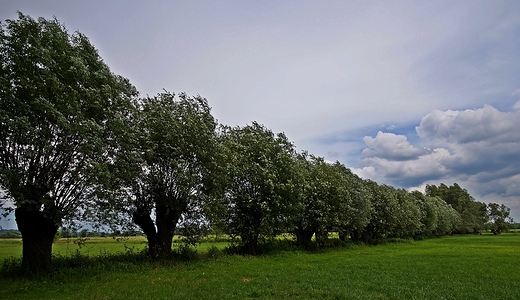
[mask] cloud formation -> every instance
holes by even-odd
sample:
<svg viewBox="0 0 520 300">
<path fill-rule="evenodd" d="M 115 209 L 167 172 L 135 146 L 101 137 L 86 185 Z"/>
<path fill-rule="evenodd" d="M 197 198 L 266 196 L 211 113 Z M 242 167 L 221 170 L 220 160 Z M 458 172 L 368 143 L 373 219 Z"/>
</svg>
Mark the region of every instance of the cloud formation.
<svg viewBox="0 0 520 300">
<path fill-rule="evenodd" d="M 0 19 L 16 18 L 16 11 L 48 18 L 55 16 L 71 31 L 78 30 L 90 38 L 113 71 L 129 78 L 143 95 L 152 95 L 165 90 L 205 96 L 213 108 L 212 113 L 224 125 L 241 125 L 256 120 L 277 132 L 282 131 L 302 150 L 355 167 L 367 177 L 402 186 L 419 186 L 426 182 L 455 181 L 471 186 L 485 199 L 503 199 L 508 203 L 517 199 L 518 166 L 513 163 L 519 157 L 514 147 L 520 131 L 516 131 L 520 101 L 520 17 L 520 1 L 445 1 L 284 1 L 266 0 L 261 2 L 241 1 L 137 1 L 123 0 L 103 1 L 19 0 L 2 3 Z"/>
<path fill-rule="evenodd" d="M 501 111 L 490 105 L 485 105 L 481 108 L 462 110 L 435 110 L 423 117 L 416 130 L 420 139 L 418 143 L 421 147 L 413 145 L 408 141 L 406 136 L 380 132 L 374 137 L 366 136 L 364 140 L 367 146 L 362 152 L 364 157 L 362 161 L 363 167 L 353 170 L 361 176 L 379 181 L 409 188 L 427 183 L 436 184 L 443 182 L 450 184 L 457 182 L 469 190 L 478 199 L 495 202 L 505 202 L 514 209 L 514 213 L 518 216 L 520 209 L 520 110 Z"/>
<path fill-rule="evenodd" d="M 364 141 L 369 148 L 364 149 L 362 153 L 366 158 L 379 158 L 392 161 L 401 161 L 414 160 L 427 153 L 426 149 L 417 148 L 410 144 L 405 136 L 392 133 L 384 133 L 379 131 L 375 138 L 367 136 L 363 138 Z"/>
<path fill-rule="evenodd" d="M 499 144 L 511 142 L 515 142 L 520 140 L 520 131 L 514 128 L 520 128 L 520 111 L 506 112 L 502 112 L 489 105 L 485 105 L 483 108 L 475 109 L 469 109 L 462 111 L 444 111 L 436 110 L 424 117 L 421 121 L 420 125 L 416 128 L 417 132 L 422 139 L 437 142 L 451 144 L 471 144 L 477 142 Z"/>
</svg>

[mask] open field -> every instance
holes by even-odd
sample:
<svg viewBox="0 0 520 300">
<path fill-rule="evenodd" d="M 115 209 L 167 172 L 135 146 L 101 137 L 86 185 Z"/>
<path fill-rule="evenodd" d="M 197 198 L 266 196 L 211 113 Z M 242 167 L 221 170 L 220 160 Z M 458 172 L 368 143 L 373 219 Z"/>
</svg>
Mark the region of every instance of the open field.
<svg viewBox="0 0 520 300">
<path fill-rule="evenodd" d="M 520 233 L 510 233 L 499 236 L 483 235 L 456 236 L 404 243 L 396 243 L 377 246 L 361 246 L 353 245 L 348 248 L 332 249 L 320 253 L 296 252 L 283 252 L 267 256 L 257 257 L 230 256 L 184 263 L 161 263 L 123 264 L 110 271 L 98 271 L 66 270 L 59 274 L 35 280 L 16 278 L 0 278 L 0 298 L 11 299 L 241 299 L 253 298 L 270 299 L 497 299 L 520 299 Z M 0 249 L 5 247 L 1 240 Z M 206 249 L 212 245 L 203 244 Z M 138 245 L 143 241 L 135 240 Z"/>
<path fill-rule="evenodd" d="M 119 252 L 121 253 L 129 251 L 137 252 L 145 248 L 147 243 L 145 237 L 140 236 L 138 237 L 131 237 L 123 239 L 116 239 L 109 237 L 89 237 L 81 247 L 77 243 L 77 238 L 69 238 L 71 239 L 61 238 L 53 244 L 53 253 L 57 255 L 67 256 L 78 252 L 85 255 L 93 256 L 103 254 L 114 254 Z M 21 256 L 22 250 L 22 239 L 0 239 L 0 265 L 7 257 L 17 257 Z M 223 242 L 221 243 L 204 243 L 198 246 L 198 250 L 203 251 L 212 246 L 223 248 L 229 243 Z"/>
<path fill-rule="evenodd" d="M 62 238 L 55 242 L 53 246 L 53 254 L 66 255 L 79 251 L 84 254 L 93 255 L 97 255 L 101 253 L 108 253 L 125 252 L 125 245 L 128 247 L 133 248 L 137 251 L 144 248 L 146 245 L 146 239 L 143 237 L 133 237 L 123 241 L 116 240 L 110 237 L 104 238 L 89 238 L 84 245 L 80 247 L 74 243 L 77 239 L 73 238 L 67 239 Z M 0 263 L 6 258 L 10 256 L 14 256 L 16 257 L 21 256 L 22 248 L 22 243 L 21 239 L 0 239 Z"/>
</svg>

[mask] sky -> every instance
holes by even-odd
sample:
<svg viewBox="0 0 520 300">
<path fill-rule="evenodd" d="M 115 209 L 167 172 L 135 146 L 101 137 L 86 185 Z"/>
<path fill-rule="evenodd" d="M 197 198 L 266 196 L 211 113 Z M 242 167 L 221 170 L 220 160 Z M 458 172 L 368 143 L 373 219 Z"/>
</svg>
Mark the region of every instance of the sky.
<svg viewBox="0 0 520 300">
<path fill-rule="evenodd" d="M 140 1 L 0 0 L 0 20 L 17 18 L 17 10 L 32 17 L 57 18 L 72 32 L 79 31 L 88 36 L 112 71 L 129 79 L 144 96 L 152 96 L 165 90 L 203 96 L 208 99 L 213 114 L 221 124 L 242 126 L 256 120 L 276 132 L 284 132 L 300 151 L 306 150 L 330 161 L 340 161 L 362 177 L 398 187 L 422 190 L 426 184 L 457 183 L 467 190 L 477 201 L 502 203 L 511 208 L 511 217 L 520 222 L 520 17 L 520 1 L 463 1 L 305 1 L 247 1 Z M 0 225 L 6 229 L 11 224 L 4 220 Z"/>
</svg>

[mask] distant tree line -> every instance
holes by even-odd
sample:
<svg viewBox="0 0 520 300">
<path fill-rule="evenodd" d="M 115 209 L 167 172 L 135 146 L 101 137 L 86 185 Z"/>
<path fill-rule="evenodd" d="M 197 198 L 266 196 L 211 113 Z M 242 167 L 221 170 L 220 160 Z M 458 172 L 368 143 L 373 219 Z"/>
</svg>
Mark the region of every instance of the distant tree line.
<svg viewBox="0 0 520 300">
<path fill-rule="evenodd" d="M 283 133 L 276 133 L 256 122 L 240 127 L 218 125 L 205 98 L 164 92 L 152 97 L 139 97 L 136 89 L 126 78 L 113 74 L 86 37 L 78 32 L 70 34 L 58 20 L 34 19 L 20 13 L 18 19 L 5 21 L 0 28 L 0 185 L 6 193 L 1 200 L 13 202 L 17 225 L 23 240 L 22 263 L 27 270 L 47 270 L 51 264 L 52 243 L 60 227 L 68 220 L 86 220 L 118 230 L 130 224 L 136 225 L 147 237 L 149 254 L 153 257 L 167 257 L 172 250 L 172 240 L 175 233 L 181 233 L 191 244 L 208 232 L 224 232 L 232 237 L 241 253 L 257 254 L 259 244 L 273 239 L 282 233 L 292 234 L 300 247 L 327 247 L 330 233 L 337 233 L 343 242 L 375 243 L 390 238 L 434 237 L 454 233 L 478 233 L 487 227 L 498 235 L 510 225 L 509 208 L 496 204 L 486 204 L 476 201 L 461 186 L 429 185 L 425 194 L 407 191 L 360 178 L 339 162 L 331 163 L 306 152 L 299 153 Z"/>
<path fill-rule="evenodd" d="M 22 237 L 21 233 L 17 230 L 9 229 L 11 230 L 6 230 L 0 229 L 0 238 L 20 238 Z"/>
</svg>

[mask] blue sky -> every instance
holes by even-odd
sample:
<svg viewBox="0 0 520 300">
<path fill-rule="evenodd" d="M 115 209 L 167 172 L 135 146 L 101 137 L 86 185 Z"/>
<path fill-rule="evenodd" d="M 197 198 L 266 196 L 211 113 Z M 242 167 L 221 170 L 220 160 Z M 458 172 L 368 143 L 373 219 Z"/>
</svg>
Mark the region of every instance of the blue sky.
<svg viewBox="0 0 520 300">
<path fill-rule="evenodd" d="M 3 1 L 0 19 L 15 18 L 17 10 L 35 17 L 57 17 L 71 31 L 78 30 L 89 37 L 113 72 L 128 77 L 143 95 L 153 95 L 164 90 L 206 96 L 218 121 L 228 125 L 243 125 L 255 120 L 278 132 L 284 131 L 298 148 L 333 161 L 339 160 L 363 177 L 405 188 L 420 188 L 427 184 L 458 183 L 479 201 L 504 203 L 512 209 L 512 217 L 520 221 L 520 12 L 520 1 L 184 1 Z"/>
</svg>

